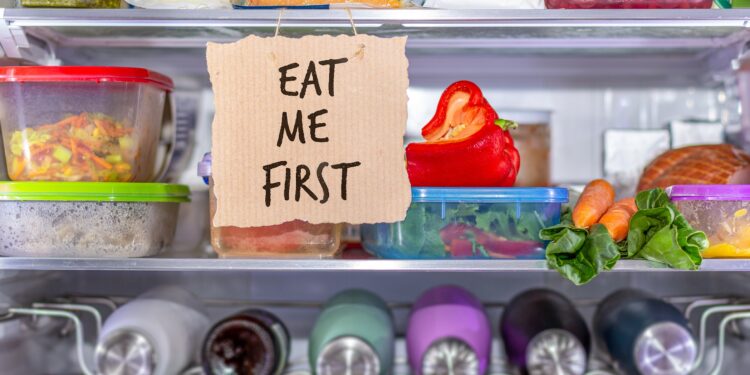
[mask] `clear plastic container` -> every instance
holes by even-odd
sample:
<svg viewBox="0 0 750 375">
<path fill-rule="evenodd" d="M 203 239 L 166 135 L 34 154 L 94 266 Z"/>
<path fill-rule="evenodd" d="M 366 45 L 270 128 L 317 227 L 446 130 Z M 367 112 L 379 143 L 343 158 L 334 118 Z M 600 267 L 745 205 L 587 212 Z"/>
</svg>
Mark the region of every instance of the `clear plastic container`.
<svg viewBox="0 0 750 375">
<path fill-rule="evenodd" d="M 108 182 L 151 182 L 159 176 L 156 159 L 163 122 L 166 95 L 172 88 L 172 82 L 168 77 L 140 68 L 19 66 L 13 67 L 0 67 L 0 120 L 9 179 L 16 181 L 85 181 Z"/>
<path fill-rule="evenodd" d="M 216 198 L 213 192 L 213 182 L 211 178 L 211 154 L 207 153 L 198 168 L 198 173 L 210 187 L 211 242 L 214 250 L 220 257 L 231 258 L 278 258 L 282 257 L 295 258 L 331 258 L 336 256 L 342 248 L 342 240 L 343 224 L 311 224 L 303 221 L 297 220 L 271 226 L 241 228 L 237 227 L 217 227 L 212 224 L 216 208 Z"/>
<path fill-rule="evenodd" d="M 412 188 L 412 203 L 405 220 L 400 222 L 361 225 L 362 242 L 365 249 L 382 258 L 410 259 L 439 258 L 493 258 L 516 259 L 543 259 L 545 244 L 539 238 L 539 229 L 560 223 L 561 205 L 568 201 L 568 190 L 561 188 Z"/>
<path fill-rule="evenodd" d="M 711 8 L 714 0 L 545 0 L 545 4 L 548 9 L 682 9 Z"/>
<path fill-rule="evenodd" d="M 120 0 L 21 0 L 20 2 L 23 7 L 61 8 L 121 8 L 122 4 Z"/>
<path fill-rule="evenodd" d="M 177 223 L 179 204 L 189 200 L 189 189 L 181 185 L 142 183 L 71 183 L 49 182 L 1 182 L 0 188 L 0 255 L 7 256 L 40 257 L 141 257 L 158 255 L 172 241 Z"/>
<path fill-rule="evenodd" d="M 671 200 L 686 219 L 694 228 L 705 232 L 709 240 L 709 247 L 700 254 L 705 258 L 750 258 L 750 213 L 750 185 L 679 185 L 670 187 L 667 190 Z"/>
</svg>

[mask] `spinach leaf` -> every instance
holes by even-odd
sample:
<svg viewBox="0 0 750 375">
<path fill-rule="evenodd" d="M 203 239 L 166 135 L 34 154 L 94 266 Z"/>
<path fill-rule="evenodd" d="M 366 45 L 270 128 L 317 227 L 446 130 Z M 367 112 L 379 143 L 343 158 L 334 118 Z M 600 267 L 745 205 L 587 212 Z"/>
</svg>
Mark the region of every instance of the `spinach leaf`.
<svg viewBox="0 0 750 375">
<path fill-rule="evenodd" d="M 705 233 L 694 229 L 670 201 L 665 191 L 661 189 L 653 189 L 639 193 L 636 197 L 636 203 L 639 210 L 631 220 L 628 235 L 627 258 L 637 257 L 662 263 L 674 268 L 693 270 L 698 269 L 702 261 L 700 252 L 709 246 Z"/>
<path fill-rule="evenodd" d="M 602 271 L 612 269 L 620 257 L 620 250 L 613 240 L 604 226 L 600 225 L 593 226 L 590 233 L 585 229 L 575 228 L 570 219 L 570 213 L 565 213 L 561 224 L 543 229 L 540 233 L 541 239 L 550 241 L 546 249 L 546 257 L 549 266 L 578 286 L 587 283 Z"/>
</svg>

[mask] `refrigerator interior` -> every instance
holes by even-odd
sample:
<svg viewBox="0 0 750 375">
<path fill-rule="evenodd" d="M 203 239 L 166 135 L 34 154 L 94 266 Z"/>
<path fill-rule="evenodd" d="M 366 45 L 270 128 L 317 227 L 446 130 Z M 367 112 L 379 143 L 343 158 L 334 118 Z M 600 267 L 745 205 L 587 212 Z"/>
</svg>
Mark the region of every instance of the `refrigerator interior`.
<svg viewBox="0 0 750 375">
<path fill-rule="evenodd" d="M 497 263 L 481 261 L 368 263 L 364 261 L 283 261 L 214 259 L 207 243 L 207 199 L 194 198 L 206 190 L 194 167 L 210 146 L 210 126 L 213 107 L 203 47 L 207 41 L 230 42 L 249 34 L 272 36 L 279 12 L 260 11 L 253 13 L 209 11 L 199 14 L 182 11 L 92 11 L 80 16 L 61 10 L 7 9 L 4 14 L 6 25 L 25 37 L 17 52 L 42 64 L 142 66 L 164 73 L 176 80 L 175 96 L 198 98 L 176 111 L 195 113 L 192 154 L 178 180 L 196 191 L 190 211 L 181 215 L 185 245 L 155 259 L 0 259 L 0 313 L 11 307 L 31 307 L 34 302 L 67 301 L 95 305 L 105 319 L 111 310 L 93 297 L 104 297 L 119 305 L 157 285 L 180 285 L 198 295 L 208 308 L 213 322 L 250 305 L 265 308 L 279 315 L 294 336 L 289 374 L 308 373 L 306 341 L 322 303 L 341 289 L 363 288 L 381 295 L 394 309 L 399 337 L 394 374 L 408 374 L 403 335 L 411 303 L 426 289 L 443 283 L 464 286 L 484 302 L 494 329 L 493 363 L 489 374 L 508 374 L 498 337 L 498 324 L 503 305 L 523 290 L 542 287 L 557 290 L 570 297 L 589 322 L 597 302 L 613 291 L 625 287 L 641 289 L 676 304 L 681 310 L 699 299 L 732 297 L 739 301 L 748 296 L 750 262 L 708 262 L 700 272 L 676 272 L 635 262 L 601 275 L 588 285 L 576 287 L 545 267 L 543 261 Z M 741 54 L 750 38 L 744 24 L 750 13 L 742 10 L 726 18 L 702 11 L 665 11 L 579 14 L 559 12 L 396 11 L 392 14 L 361 10 L 352 13 L 359 32 L 383 36 L 409 34 L 409 116 L 407 138 L 418 137 L 421 126 L 432 116 L 437 98 L 448 84 L 464 78 L 476 82 L 502 117 L 503 111 L 547 111 L 551 113 L 551 182 L 558 184 L 579 184 L 604 175 L 604 131 L 611 130 L 667 129 L 669 121 L 700 120 L 722 124 L 728 141 L 745 148 L 739 116 L 739 99 L 732 62 Z M 13 363 L 3 374 L 79 374 L 74 326 L 62 318 L 22 319 L 21 333 L 33 332 L 20 346 L 11 328 L 3 335 L 4 326 L 18 318 L 0 324 L 0 364 Z M 281 21 L 281 34 L 292 37 L 308 33 L 350 33 L 349 19 L 342 11 L 288 11 Z M 722 374 L 740 374 L 750 363 L 750 358 L 740 355 L 750 347 L 750 324 L 732 325 Z M 85 360 L 91 369 L 96 328 L 92 316 L 81 313 Z M 718 317 L 709 320 L 706 363 L 696 374 L 706 374 L 715 357 Z M 591 368 L 607 370 L 606 360 L 597 350 Z M 697 335 L 699 313 L 690 320 Z"/>
</svg>

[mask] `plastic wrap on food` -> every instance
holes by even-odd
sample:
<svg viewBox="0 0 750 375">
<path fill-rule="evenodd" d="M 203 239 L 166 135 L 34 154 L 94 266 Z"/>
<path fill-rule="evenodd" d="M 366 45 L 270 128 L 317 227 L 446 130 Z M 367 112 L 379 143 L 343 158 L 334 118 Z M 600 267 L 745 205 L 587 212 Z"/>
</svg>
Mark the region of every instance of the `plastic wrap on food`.
<svg viewBox="0 0 750 375">
<path fill-rule="evenodd" d="M 424 0 L 423 6 L 429 8 L 456 9 L 545 9 L 544 1 L 540 0 Z"/>
<path fill-rule="evenodd" d="M 711 144 L 719 144 L 724 143 L 724 128 L 720 122 L 696 121 L 673 121 L 670 123 L 671 143 L 672 148 L 678 148 L 687 146 Z"/>
<path fill-rule="evenodd" d="M 634 195 L 639 178 L 646 165 L 657 156 L 670 148 L 670 134 L 668 130 L 624 130 L 617 129 L 604 131 L 604 173 L 607 180 L 613 183 L 619 196 L 630 196 Z"/>
</svg>

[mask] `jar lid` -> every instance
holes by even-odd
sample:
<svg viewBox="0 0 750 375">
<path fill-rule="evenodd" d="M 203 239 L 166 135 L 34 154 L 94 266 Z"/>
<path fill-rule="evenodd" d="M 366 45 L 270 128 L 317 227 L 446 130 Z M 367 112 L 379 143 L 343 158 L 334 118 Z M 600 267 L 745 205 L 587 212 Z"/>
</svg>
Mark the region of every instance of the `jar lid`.
<svg viewBox="0 0 750 375">
<path fill-rule="evenodd" d="M 155 183 L 114 183 L 92 182 L 0 182 L 0 201 L 82 201 L 105 202 L 147 202 L 170 203 L 181 203 L 190 201 L 189 196 L 190 192 L 187 186 L 182 185 Z"/>
<path fill-rule="evenodd" d="M 166 91 L 171 91 L 174 86 L 173 81 L 168 77 L 159 73 L 143 68 L 97 66 L 7 66 L 0 68 L 0 82 L 126 82 L 150 84 Z"/>
<path fill-rule="evenodd" d="M 524 188 L 445 188 L 422 187 L 418 188 L 412 188 L 412 202 L 469 202 L 473 203 L 498 202 L 514 202 L 529 203 L 533 202 L 556 203 L 566 203 L 568 200 L 568 190 L 564 188 L 544 188 L 540 187 Z"/>
<path fill-rule="evenodd" d="M 671 200 L 698 200 L 721 201 L 741 201 L 750 200 L 750 185 L 677 185 L 666 188 L 666 191 Z"/>
</svg>

